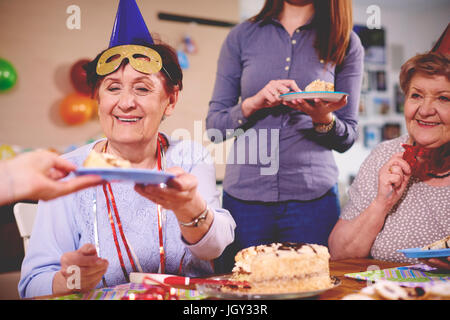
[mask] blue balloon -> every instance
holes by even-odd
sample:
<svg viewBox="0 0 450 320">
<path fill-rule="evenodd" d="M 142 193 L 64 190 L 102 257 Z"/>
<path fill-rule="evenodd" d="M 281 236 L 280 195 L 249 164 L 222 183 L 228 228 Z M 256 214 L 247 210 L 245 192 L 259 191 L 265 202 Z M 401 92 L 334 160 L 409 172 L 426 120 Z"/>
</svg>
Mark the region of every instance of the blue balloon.
<svg viewBox="0 0 450 320">
<path fill-rule="evenodd" d="M 72 151 L 73 151 L 78 148 L 77 146 L 72 144 L 73 145 L 71 145 L 65 149 L 67 150 L 64 151 L 64 153 L 68 153 Z"/>
<path fill-rule="evenodd" d="M 182 50 L 178 50 L 177 53 L 178 59 L 180 66 L 182 69 L 186 69 L 189 68 L 189 61 L 187 56 Z"/>
</svg>

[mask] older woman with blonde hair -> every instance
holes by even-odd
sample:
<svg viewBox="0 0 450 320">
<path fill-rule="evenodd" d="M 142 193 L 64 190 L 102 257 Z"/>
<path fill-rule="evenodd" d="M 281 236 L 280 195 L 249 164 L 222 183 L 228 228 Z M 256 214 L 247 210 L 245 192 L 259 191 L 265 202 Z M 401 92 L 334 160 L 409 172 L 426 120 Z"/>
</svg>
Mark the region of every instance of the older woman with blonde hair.
<svg viewBox="0 0 450 320">
<path fill-rule="evenodd" d="M 329 246 L 333 259 L 371 256 L 376 259 L 403 262 L 418 262 L 414 259 L 409 259 L 397 250 L 409 248 L 421 247 L 450 235 L 450 55 L 431 52 L 414 56 L 401 67 L 400 84 L 405 96 L 404 112 L 407 131 L 406 135 L 382 143 L 375 148 L 361 166 L 356 178 L 349 190 L 349 200 L 329 238 Z M 440 259 L 429 259 L 428 263 L 441 268 L 449 268 L 449 257 Z"/>
</svg>

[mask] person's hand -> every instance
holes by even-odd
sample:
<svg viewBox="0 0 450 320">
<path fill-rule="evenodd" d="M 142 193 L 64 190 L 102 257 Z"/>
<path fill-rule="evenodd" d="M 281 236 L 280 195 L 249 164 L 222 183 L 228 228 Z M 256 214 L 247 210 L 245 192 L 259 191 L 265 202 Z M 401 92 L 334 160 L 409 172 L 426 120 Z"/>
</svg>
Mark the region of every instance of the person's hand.
<svg viewBox="0 0 450 320">
<path fill-rule="evenodd" d="M 8 183 L 12 193 L 12 197 L 11 201 L 16 201 L 24 199 L 31 200 L 49 200 L 85 188 L 97 185 L 102 183 L 102 178 L 99 176 L 89 175 L 71 178 L 63 181 L 58 181 L 62 178 L 66 176 L 72 171 L 76 169 L 76 166 L 70 162 L 49 151 L 36 151 L 25 153 L 6 161 L 6 177 L 1 177 L 4 183 Z"/>
<path fill-rule="evenodd" d="M 74 291 L 81 292 L 86 292 L 95 288 L 97 284 L 101 281 L 102 277 L 106 272 L 108 267 L 108 261 L 98 257 L 94 244 L 86 244 L 81 247 L 77 251 L 67 252 L 62 255 L 60 260 L 61 268 L 59 272 L 57 272 L 53 281 L 53 294 Z M 72 278 L 79 275 L 80 278 L 75 280 Z M 73 272 L 76 267 L 79 271 L 79 273 Z M 76 283 L 80 284 L 78 288 L 74 287 Z"/>
<path fill-rule="evenodd" d="M 160 204 L 163 208 L 171 210 L 174 212 L 180 222 L 186 223 L 190 222 L 200 214 L 204 210 L 206 206 L 205 202 L 199 194 L 197 188 L 198 183 L 197 179 L 194 175 L 187 173 L 182 169 L 178 167 L 167 168 L 166 172 L 174 174 L 175 178 L 169 180 L 166 187 L 162 188 L 158 185 L 145 185 L 139 184 L 135 185 L 135 189 L 139 194 L 155 203 Z"/>
<path fill-rule="evenodd" d="M 396 204 L 403 194 L 405 190 L 412 173 L 410 166 L 406 161 L 402 159 L 403 152 L 400 152 L 393 155 L 381 168 L 378 175 L 378 192 L 375 201 L 383 205 L 386 209 L 388 211 Z"/>
<path fill-rule="evenodd" d="M 430 266 L 438 269 L 439 270 L 450 271 L 450 257 L 443 257 L 441 258 L 419 259 L 422 262 Z"/>
<path fill-rule="evenodd" d="M 343 96 L 339 101 L 335 102 L 329 102 L 319 99 L 314 99 L 314 104 L 308 101 L 303 99 L 295 99 L 288 101 L 282 103 L 292 108 L 303 112 L 309 115 L 314 123 L 330 123 L 332 120 L 332 112 L 338 110 L 347 105 L 347 96 Z"/>
<path fill-rule="evenodd" d="M 302 91 L 297 85 L 294 80 L 284 79 L 279 80 L 272 80 L 266 84 L 266 86 L 260 90 L 257 94 L 244 100 L 242 104 L 242 112 L 245 117 L 249 117 L 253 113 L 258 110 L 263 108 L 267 108 L 279 105 L 285 102 L 279 96 L 292 91 L 297 92 Z"/>
</svg>

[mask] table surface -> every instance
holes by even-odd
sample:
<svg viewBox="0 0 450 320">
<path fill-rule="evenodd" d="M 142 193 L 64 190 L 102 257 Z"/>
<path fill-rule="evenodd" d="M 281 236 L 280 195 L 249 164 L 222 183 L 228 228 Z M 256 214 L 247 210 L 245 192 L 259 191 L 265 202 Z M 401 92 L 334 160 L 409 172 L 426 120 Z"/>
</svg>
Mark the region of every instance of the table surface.
<svg viewBox="0 0 450 320">
<path fill-rule="evenodd" d="M 350 259 L 330 261 L 330 275 L 338 278 L 341 282 L 341 284 L 335 288 L 327 291 L 314 298 L 320 300 L 339 300 L 347 295 L 358 291 L 366 286 L 368 282 L 345 277 L 344 275 L 348 273 L 365 272 L 363 271 L 378 269 L 385 269 L 409 265 L 406 264 L 382 261 L 370 259 L 363 259 L 360 258 L 356 259 Z M 51 295 L 49 296 L 35 297 L 35 299 L 48 299 L 63 296 L 61 295 Z M 187 287 L 180 287 L 178 288 L 192 289 L 196 288 L 192 286 Z"/>
<path fill-rule="evenodd" d="M 351 259 L 330 261 L 330 274 L 337 277 L 341 280 L 341 284 L 336 288 L 329 290 L 318 296 L 318 300 L 339 300 L 347 295 L 358 291 L 366 286 L 368 282 L 345 277 L 344 275 L 348 273 L 364 272 L 369 270 L 394 268 L 397 267 L 411 265 L 406 263 L 398 263 L 382 261 L 370 259 L 359 259 Z"/>
</svg>

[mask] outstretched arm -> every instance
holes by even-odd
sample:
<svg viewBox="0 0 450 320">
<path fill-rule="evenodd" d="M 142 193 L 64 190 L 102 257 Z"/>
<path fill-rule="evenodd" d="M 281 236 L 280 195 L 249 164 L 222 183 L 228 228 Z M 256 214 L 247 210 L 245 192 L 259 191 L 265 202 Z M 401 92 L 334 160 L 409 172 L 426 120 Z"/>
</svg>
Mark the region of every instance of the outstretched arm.
<svg viewBox="0 0 450 320">
<path fill-rule="evenodd" d="M 36 151 L 23 154 L 12 159 L 0 162 L 0 205 L 21 200 L 48 200 L 89 187 L 100 184 L 103 180 L 98 176 L 87 176 L 77 177 L 65 180 L 59 180 L 66 176 L 72 171 L 76 169 L 75 165 L 51 152 L 45 151 Z"/>
</svg>

